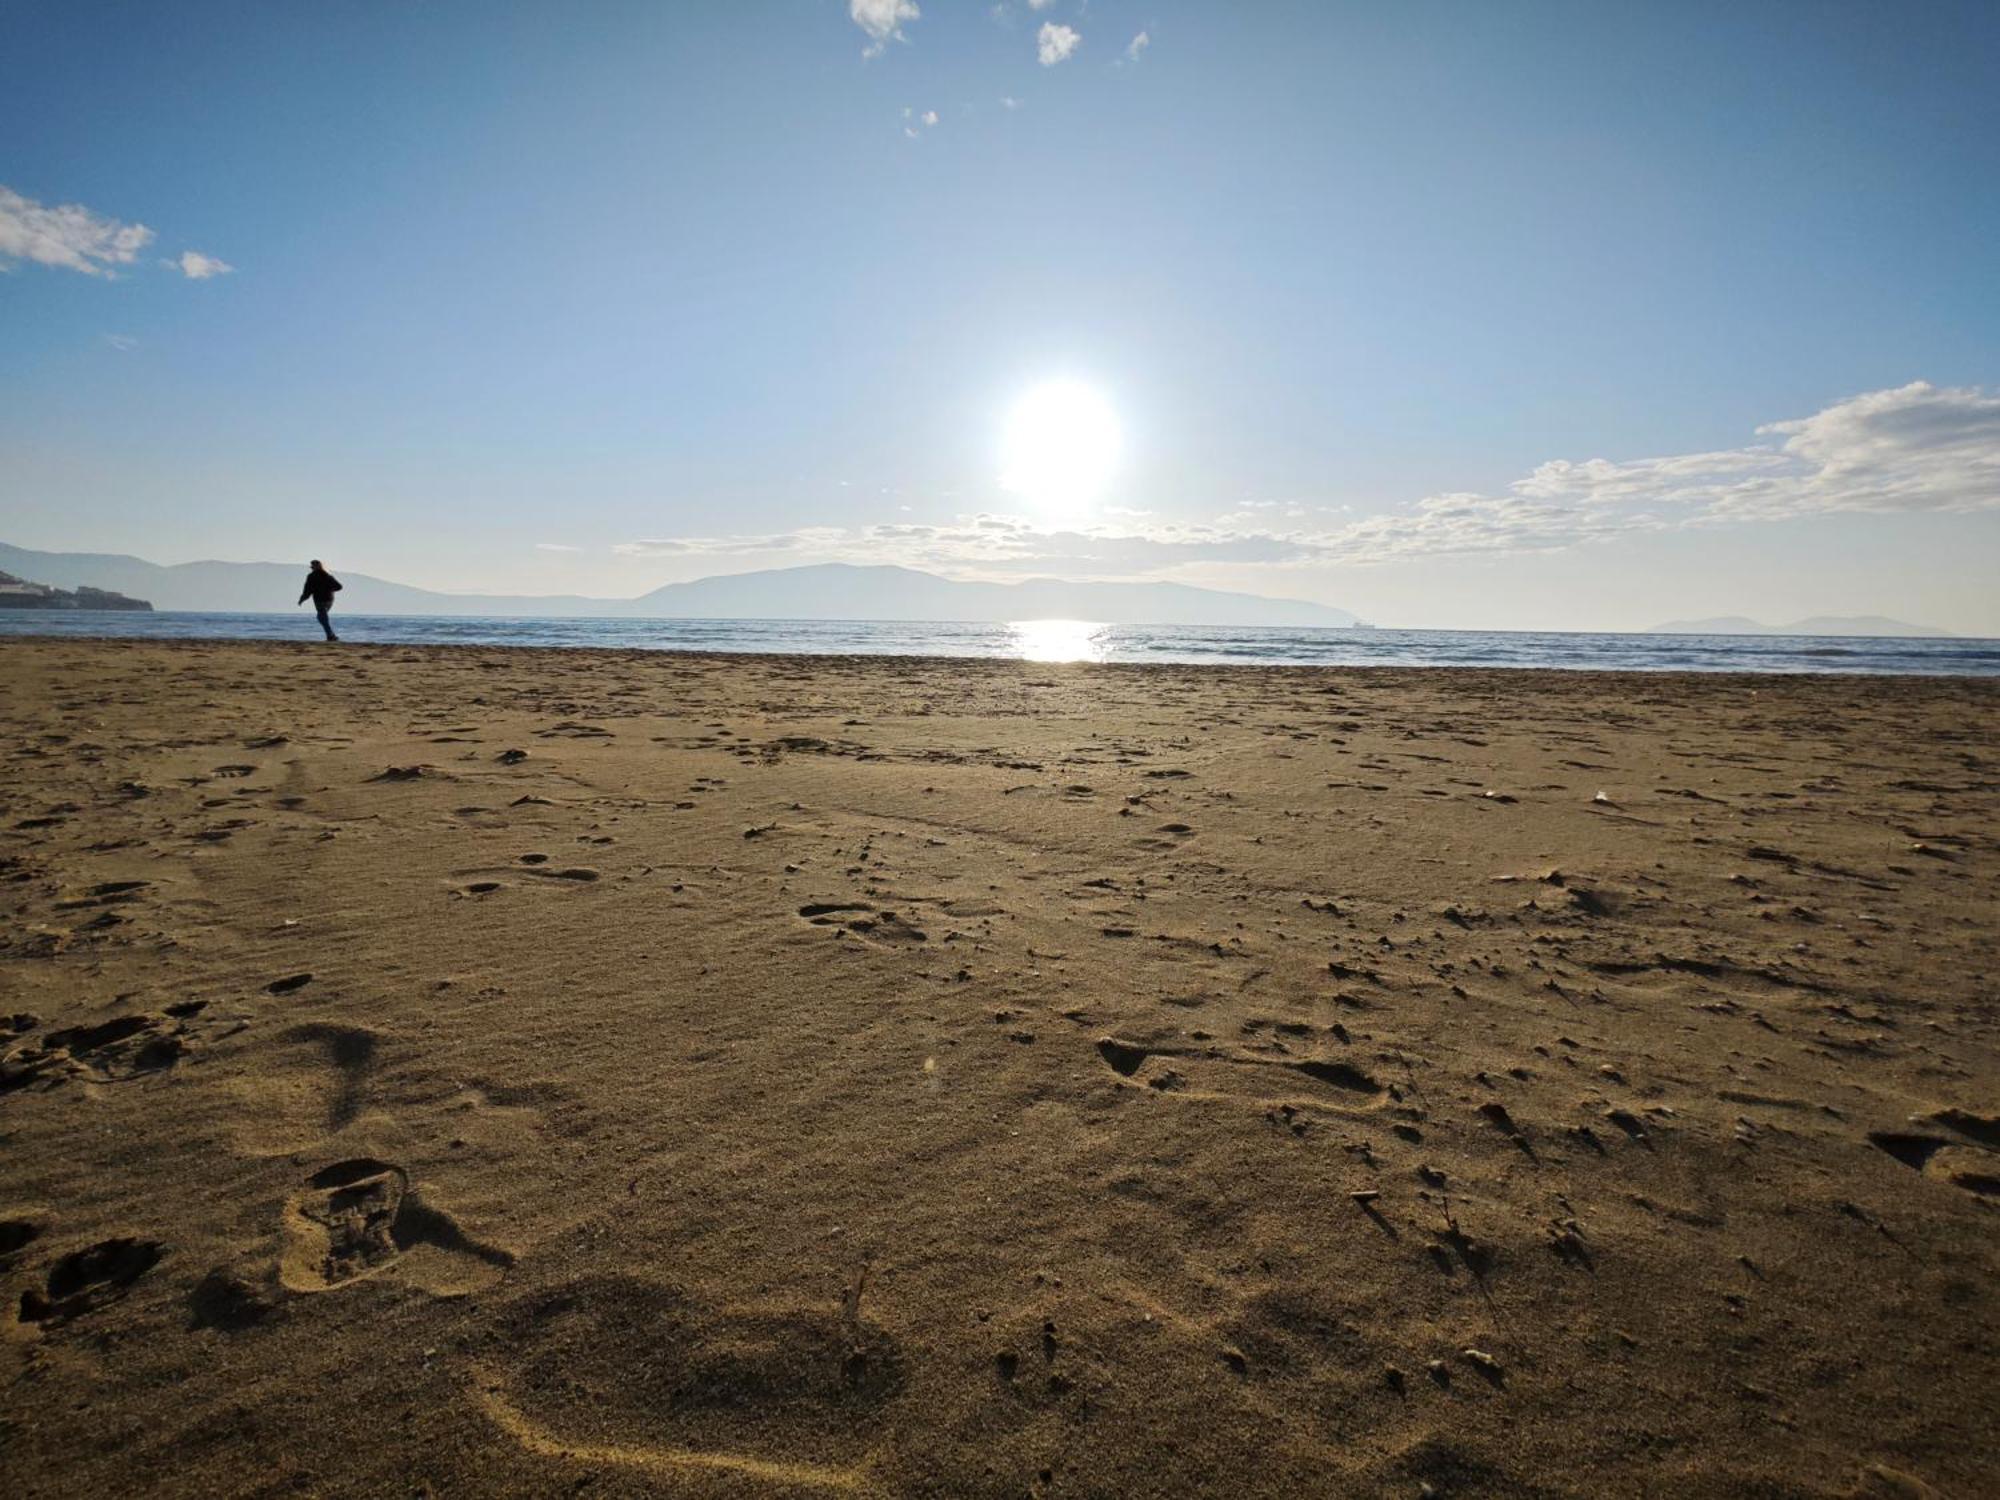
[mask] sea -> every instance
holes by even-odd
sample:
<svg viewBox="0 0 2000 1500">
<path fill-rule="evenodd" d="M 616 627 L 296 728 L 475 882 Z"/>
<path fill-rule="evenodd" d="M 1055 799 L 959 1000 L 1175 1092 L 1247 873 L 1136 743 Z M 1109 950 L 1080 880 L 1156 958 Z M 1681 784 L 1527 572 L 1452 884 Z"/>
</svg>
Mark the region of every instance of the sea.
<svg viewBox="0 0 2000 1500">
<path fill-rule="evenodd" d="M 359 644 L 516 646 L 817 655 L 903 655 L 1061 662 L 1528 668 L 1587 670 L 1952 675 L 2000 676 L 2000 639 L 1702 635 L 1347 628 L 1242 628 L 1121 625 L 1072 620 L 983 623 L 367 615 L 335 613 L 342 640 Z M 312 614 L 0 610 L 0 636 L 319 641 Z"/>
</svg>

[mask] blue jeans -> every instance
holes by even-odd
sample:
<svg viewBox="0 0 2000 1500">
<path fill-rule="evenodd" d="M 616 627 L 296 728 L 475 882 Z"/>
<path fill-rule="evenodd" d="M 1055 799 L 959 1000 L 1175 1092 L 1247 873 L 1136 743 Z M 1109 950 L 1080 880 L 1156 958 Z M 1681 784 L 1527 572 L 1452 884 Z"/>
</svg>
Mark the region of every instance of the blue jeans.
<svg viewBox="0 0 2000 1500">
<path fill-rule="evenodd" d="M 323 604 L 316 604 L 316 615 L 328 641 L 338 640 L 330 622 L 329 615 L 329 605 Z"/>
</svg>

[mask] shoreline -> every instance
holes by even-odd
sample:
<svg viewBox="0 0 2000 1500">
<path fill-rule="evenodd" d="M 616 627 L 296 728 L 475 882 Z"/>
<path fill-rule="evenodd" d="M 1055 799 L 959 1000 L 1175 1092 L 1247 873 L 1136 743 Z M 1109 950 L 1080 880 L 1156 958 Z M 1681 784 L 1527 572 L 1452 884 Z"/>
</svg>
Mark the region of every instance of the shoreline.
<svg viewBox="0 0 2000 1500">
<path fill-rule="evenodd" d="M 1021 656 L 877 652 L 706 650 L 692 647 L 442 641 L 415 642 L 347 640 L 329 643 L 301 634 L 299 638 L 180 636 L 145 636 L 15 633 L 0 630 L 0 648 L 12 643 L 52 646 L 76 644 L 137 650 L 203 648 L 324 651 L 330 645 L 345 651 L 540 654 L 556 659 L 596 656 L 637 661 L 686 659 L 717 664 L 806 662 L 835 663 L 850 669 L 874 663 L 896 663 L 955 668 L 1093 669 L 1151 672 L 1270 672 L 1495 676 L 1510 681 L 1544 675 L 1554 678 L 1714 681 L 1761 685 L 1791 681 L 1908 682 L 1991 686 L 2000 692 L 2000 674 L 1930 671 L 1771 669 L 1709 669 L 1522 665 L 1311 662 L 1039 660 Z M 1982 644 L 1979 638 L 1958 638 L 1969 644 Z M 1866 639 L 1924 640 L 1928 637 Z"/>
<path fill-rule="evenodd" d="M 1522 635 L 1572 637 L 1612 636 L 1639 639 L 1712 639 L 1782 641 L 1796 639 L 2000 644 L 2000 637 L 1957 634 L 1857 635 L 1846 633 L 1822 636 L 1773 631 L 1734 634 L 1714 631 L 1608 630 L 1356 625 L 1352 626 L 1192 625 L 1158 622 L 1084 620 L 1077 622 L 1117 629 L 1258 631 L 1320 633 L 1337 636 L 1412 633 L 1447 635 Z M 809 616 L 545 615 L 402 614 L 342 610 L 340 618 L 369 620 L 488 621 L 599 624 L 754 624 L 910 627 L 928 625 L 989 628 L 1038 623 L 1042 620 L 858 618 Z M 241 618 L 297 620 L 291 610 L 168 610 L 149 607 L 145 610 L 76 610 L 0 609 L 0 620 L 51 615 L 70 619 L 80 614 L 179 616 L 216 619 Z M 114 636 L 77 638 L 120 639 Z"/>
</svg>

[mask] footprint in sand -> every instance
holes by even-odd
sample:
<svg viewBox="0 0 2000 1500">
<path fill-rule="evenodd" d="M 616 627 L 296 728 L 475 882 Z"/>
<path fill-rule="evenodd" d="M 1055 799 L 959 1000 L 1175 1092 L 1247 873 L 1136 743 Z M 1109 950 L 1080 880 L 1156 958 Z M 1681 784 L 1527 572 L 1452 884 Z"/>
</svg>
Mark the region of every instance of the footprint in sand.
<svg viewBox="0 0 2000 1500">
<path fill-rule="evenodd" d="M 101 882 L 81 892 L 67 893 L 55 903 L 58 910 L 72 910 L 126 904 L 140 900 L 152 883 L 142 878 Z"/>
<path fill-rule="evenodd" d="M 896 946 L 928 942 L 928 933 L 892 910 L 878 908 L 869 903 L 829 901 L 810 903 L 798 908 L 798 915 L 812 925 L 835 928 L 841 935 L 860 939 L 870 946 Z"/>
<path fill-rule="evenodd" d="M 164 1255 L 167 1247 L 156 1241 L 119 1236 L 60 1257 L 49 1270 L 42 1289 L 31 1288 L 21 1294 L 17 1319 L 22 1323 L 62 1323 L 98 1309 L 123 1297 L 131 1285 L 153 1268 Z"/>
<path fill-rule="evenodd" d="M 595 867 L 585 866 L 552 867 L 546 854 L 528 854 L 520 857 L 516 866 L 500 867 L 475 867 L 453 871 L 454 877 L 461 879 L 473 876 L 481 877 L 451 888 L 451 894 L 462 897 L 491 895 L 507 888 L 508 882 L 494 877 L 510 874 L 533 876 L 543 880 L 580 884 L 594 883 L 602 878 L 602 872 Z"/>
<path fill-rule="evenodd" d="M 1931 1134 L 1900 1131 L 1879 1131 L 1870 1133 L 1868 1142 L 1904 1165 L 1933 1180 L 1940 1181 L 1982 1197 L 2000 1197 L 2000 1154 Z"/>
<path fill-rule="evenodd" d="M 360 1156 L 332 1164 L 313 1174 L 285 1205 L 283 1225 L 285 1243 L 279 1266 L 280 1280 L 291 1291 L 306 1293 L 330 1291 L 392 1270 L 426 1292 L 441 1296 L 460 1296 L 495 1284 L 515 1260 L 509 1252 L 468 1236 L 449 1213 L 423 1200 L 399 1165 Z"/>
<path fill-rule="evenodd" d="M 1388 1098 L 1386 1087 L 1363 1068 L 1343 1060 L 1231 1055 L 1192 1045 L 1150 1045 L 1105 1035 L 1095 1043 L 1100 1060 L 1119 1077 L 1160 1092 L 1193 1099 L 1236 1098 L 1262 1100 L 1296 1097 L 1302 1092 L 1298 1080 L 1305 1080 L 1315 1087 L 1303 1091 L 1319 1103 L 1340 1099 L 1372 1107 Z"/>
<path fill-rule="evenodd" d="M 798 908 L 798 916 L 816 925 L 843 925 L 848 919 L 848 913 L 872 913 L 874 908 L 870 903 L 829 901 L 810 903 Z"/>
<path fill-rule="evenodd" d="M 375 783 L 412 781 L 440 775 L 436 766 L 420 763 L 403 766 L 390 766 L 368 780 Z"/>
<path fill-rule="evenodd" d="M 41 1082 L 53 1086 L 67 1079 L 102 1084 L 124 1082 L 171 1068 L 189 1051 L 185 1022 L 175 1024 L 166 1017 L 134 1013 L 91 1025 L 54 1029 L 36 1040 L 0 1055 L 0 1094 Z"/>
<path fill-rule="evenodd" d="M 837 1306 L 710 1307 L 674 1287 L 626 1276 L 603 1276 L 560 1285 L 523 1300 L 502 1316 L 480 1376 L 482 1402 L 495 1422 L 529 1452 L 596 1466 L 614 1465 L 660 1476 L 730 1475 L 789 1488 L 846 1490 L 865 1487 L 867 1456 L 884 1435 L 884 1412 L 904 1386 L 905 1362 L 896 1340 L 859 1314 L 859 1282 Z"/>
</svg>

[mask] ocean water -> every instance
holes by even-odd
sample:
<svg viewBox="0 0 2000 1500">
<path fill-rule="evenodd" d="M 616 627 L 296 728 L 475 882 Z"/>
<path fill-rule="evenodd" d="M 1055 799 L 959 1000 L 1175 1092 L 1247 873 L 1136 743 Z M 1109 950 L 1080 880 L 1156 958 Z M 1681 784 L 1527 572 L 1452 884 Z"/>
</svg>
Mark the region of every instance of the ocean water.
<svg viewBox="0 0 2000 1500">
<path fill-rule="evenodd" d="M 336 627 L 347 642 L 361 643 L 509 645 L 797 654 L 919 655 L 1061 662 L 1442 666 L 1664 671 L 1803 672 L 2000 676 L 2000 641 L 1985 639 L 1736 636 L 1383 629 L 1241 628 L 1111 625 L 1065 620 L 983 623 L 353 615 L 335 613 Z M 0 610 L 0 636 L 319 640 L 312 614 L 40 611 Z"/>
</svg>

